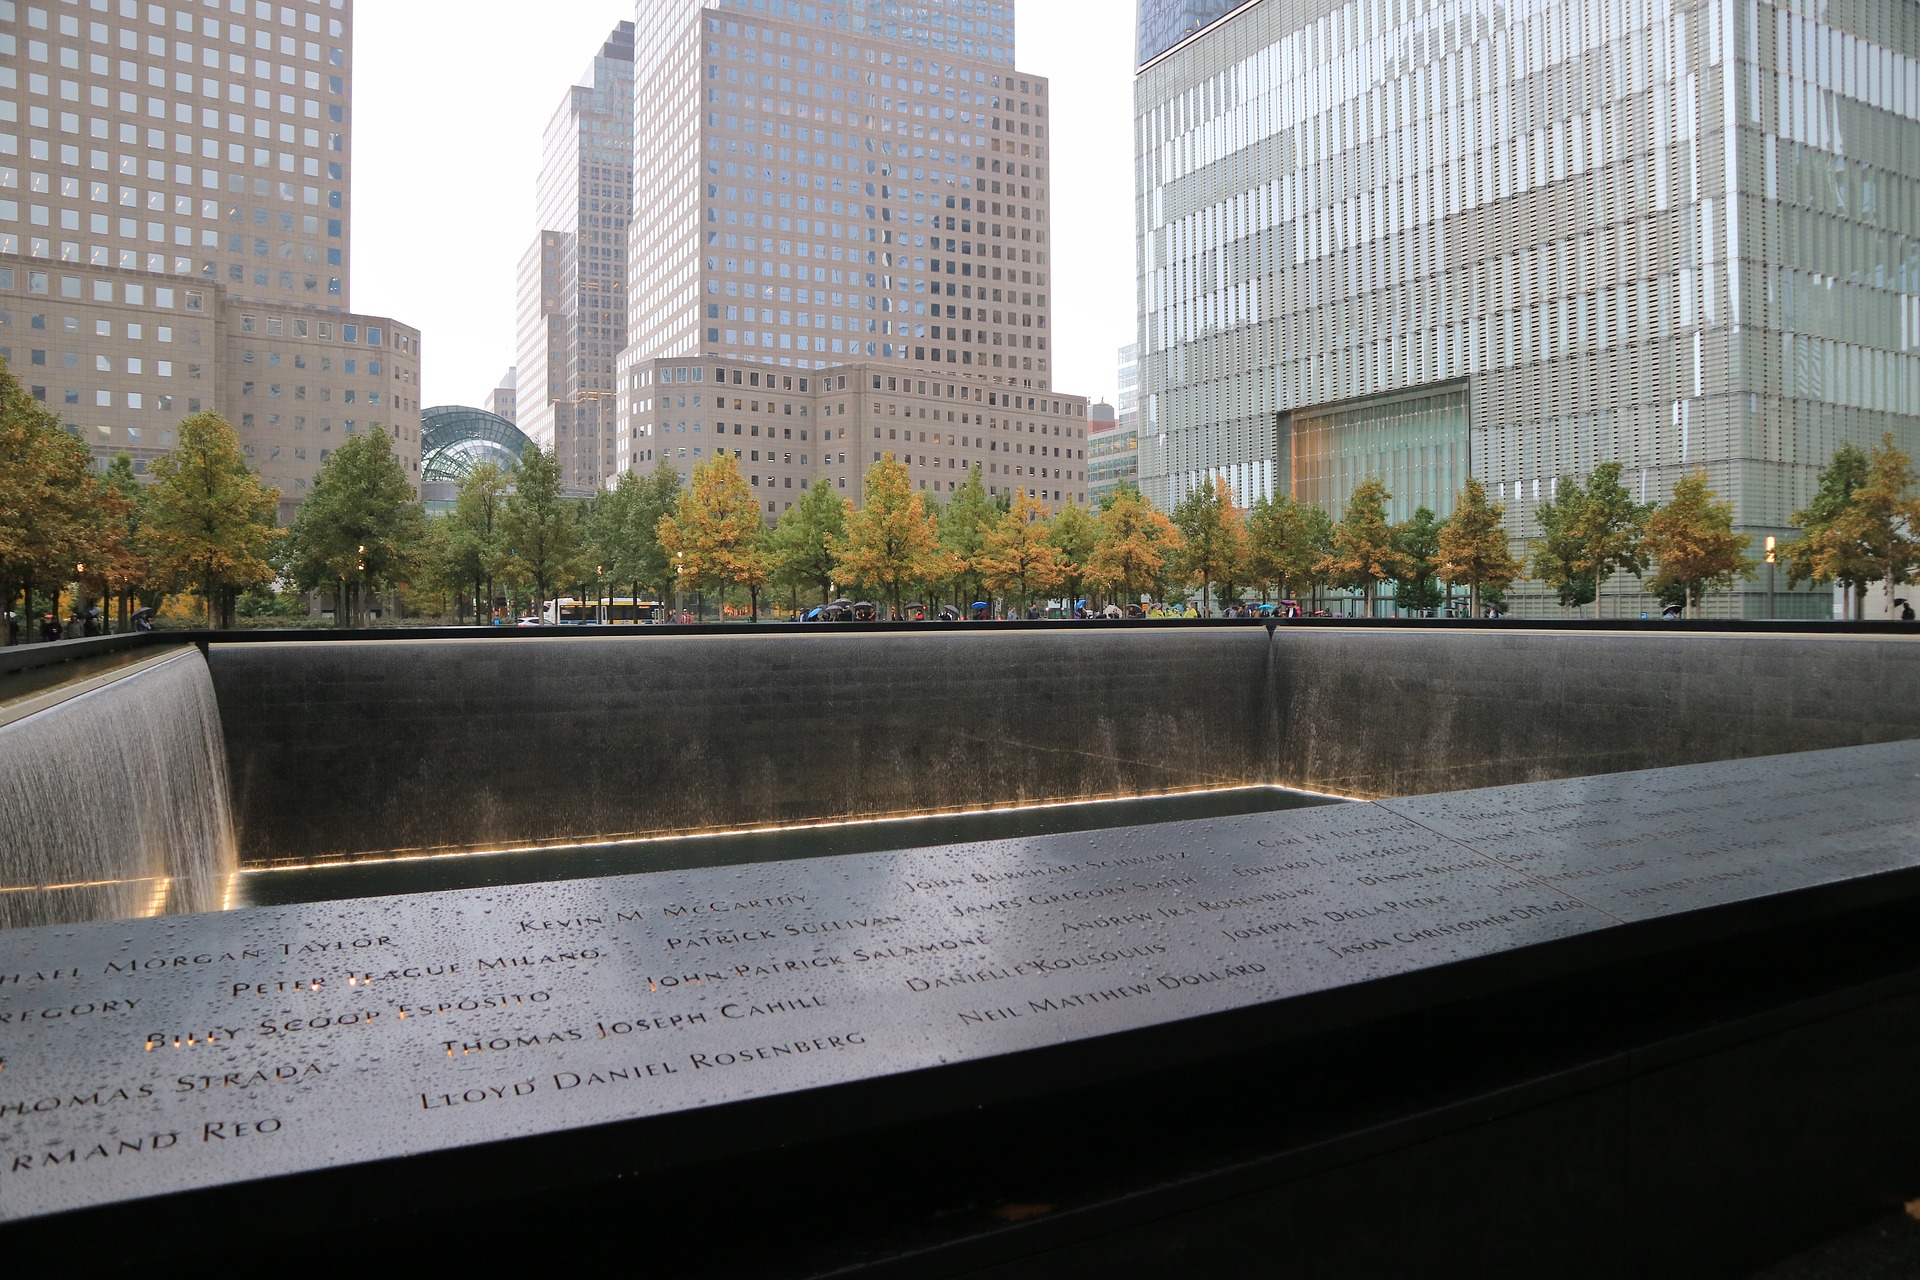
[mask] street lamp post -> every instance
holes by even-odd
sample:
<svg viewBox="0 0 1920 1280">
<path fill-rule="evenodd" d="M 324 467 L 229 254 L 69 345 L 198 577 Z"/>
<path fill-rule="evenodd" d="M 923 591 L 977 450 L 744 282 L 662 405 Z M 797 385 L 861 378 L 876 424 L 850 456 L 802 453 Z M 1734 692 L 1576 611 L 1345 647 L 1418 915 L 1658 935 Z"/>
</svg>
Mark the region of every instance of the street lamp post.
<svg viewBox="0 0 1920 1280">
<path fill-rule="evenodd" d="M 1776 558 L 1776 536 L 1768 535 L 1765 540 L 1765 560 L 1767 567 L 1768 618 L 1773 621 L 1776 617 L 1774 578 Z"/>
</svg>

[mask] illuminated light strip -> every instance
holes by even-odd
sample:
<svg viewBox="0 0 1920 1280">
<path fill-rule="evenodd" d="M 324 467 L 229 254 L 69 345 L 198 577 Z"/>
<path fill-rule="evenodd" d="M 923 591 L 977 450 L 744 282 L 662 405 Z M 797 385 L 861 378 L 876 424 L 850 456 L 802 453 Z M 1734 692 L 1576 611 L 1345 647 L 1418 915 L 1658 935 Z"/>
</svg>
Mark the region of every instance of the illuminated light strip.
<svg viewBox="0 0 1920 1280">
<path fill-rule="evenodd" d="M 255 875 L 462 858 L 615 847 L 755 835 L 805 832 L 845 827 L 917 822 L 946 818 L 1022 813 L 1039 810 L 1250 792 L 1276 791 L 1342 801 L 1354 800 L 1353 796 L 1268 784 L 1247 785 L 1074 800 L 1047 801 L 981 809 L 928 811 L 924 813 L 827 820 L 818 822 L 626 837 L 589 841 L 422 853 L 391 852 L 383 855 L 345 857 L 327 861 L 240 868 L 236 875 Z"/>
<path fill-rule="evenodd" d="M 163 876 L 148 876 L 131 878 L 98 880 L 85 882 L 74 882 L 46 885 L 0 886 L 0 893 L 29 893 L 146 883 L 157 880 L 164 886 L 170 883 L 171 877 Z"/>
</svg>

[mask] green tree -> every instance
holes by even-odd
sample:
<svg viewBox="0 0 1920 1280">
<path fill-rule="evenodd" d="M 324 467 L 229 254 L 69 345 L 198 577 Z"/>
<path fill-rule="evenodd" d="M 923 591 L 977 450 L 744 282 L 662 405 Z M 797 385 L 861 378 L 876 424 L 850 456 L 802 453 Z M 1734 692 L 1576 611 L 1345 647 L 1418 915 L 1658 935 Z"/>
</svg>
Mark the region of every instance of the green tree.
<svg viewBox="0 0 1920 1280">
<path fill-rule="evenodd" d="M 658 525 L 661 512 L 653 512 L 647 498 L 650 482 L 631 469 L 620 474 L 614 488 L 600 493 L 585 514 L 589 551 L 601 576 L 616 586 L 625 583 L 636 602 L 642 598 L 642 583 L 664 564 L 664 554 L 659 547 Z"/>
<path fill-rule="evenodd" d="M 1859 588 L 1874 577 L 1874 567 L 1868 563 L 1858 543 L 1836 531 L 1836 524 L 1852 504 L 1854 492 L 1868 481 L 1871 466 L 1868 456 L 1852 443 L 1842 443 L 1821 473 L 1817 493 L 1807 507 L 1793 513 L 1793 522 L 1802 532 L 1800 538 L 1775 549 L 1788 566 L 1789 588 L 1804 582 L 1839 584 L 1843 590 L 1843 617 L 1853 615 Z"/>
<path fill-rule="evenodd" d="M 1331 527 L 1322 510 L 1296 502 L 1290 495 L 1283 493 L 1270 497 L 1257 497 L 1248 512 L 1248 572 L 1250 580 L 1264 587 L 1270 583 L 1281 597 L 1291 597 L 1313 581 L 1316 565 L 1330 549 Z M 1325 546 L 1315 540 L 1315 512 L 1327 526 Z"/>
<path fill-rule="evenodd" d="M 1503 522 L 1505 506 L 1488 500 L 1482 481 L 1469 475 L 1456 498 L 1454 512 L 1439 534 L 1437 573 L 1451 584 L 1465 583 L 1469 586 L 1471 616 L 1480 617 L 1484 597 L 1490 592 L 1504 593 L 1521 573 L 1522 565 L 1513 555 Z"/>
<path fill-rule="evenodd" d="M 663 600 L 671 595 L 674 585 L 674 567 L 666 550 L 658 541 L 659 518 L 677 511 L 684 486 L 682 475 L 663 457 L 651 475 L 646 477 L 639 491 L 633 517 L 645 534 L 636 543 L 638 554 L 635 563 L 637 581 L 657 592 Z"/>
<path fill-rule="evenodd" d="M 690 488 L 682 494 L 676 513 L 661 518 L 659 529 L 660 544 L 672 556 L 686 579 L 695 583 L 713 582 L 724 604 L 724 591 L 729 584 L 745 587 L 750 593 L 753 617 L 757 621 L 757 595 L 768 579 L 768 561 L 762 543 L 764 525 L 759 505 L 731 453 L 719 453 L 694 469 Z"/>
<path fill-rule="evenodd" d="M 1380 480 L 1369 477 L 1355 489 L 1340 520 L 1333 530 L 1333 548 L 1323 563 L 1333 584 L 1362 593 L 1366 617 L 1374 617 L 1379 585 L 1400 573 L 1400 560 L 1392 527 L 1386 519 L 1386 504 L 1392 497 Z"/>
<path fill-rule="evenodd" d="M 116 629 L 123 632 L 131 626 L 132 601 L 140 589 L 146 586 L 150 570 L 141 532 L 147 491 L 135 476 L 130 456 L 122 451 L 113 458 L 103 478 L 103 485 L 117 499 L 108 515 L 113 524 L 109 543 L 95 549 L 93 557 L 100 562 L 103 589 L 117 601 Z"/>
<path fill-rule="evenodd" d="M 1657 595 L 1679 588 L 1690 613 L 1704 589 L 1730 585 L 1736 577 L 1746 577 L 1754 564 L 1743 552 L 1752 539 L 1732 533 L 1732 509 L 1729 503 L 1715 502 L 1705 470 L 1696 470 L 1676 481 L 1671 501 L 1655 510 L 1647 521 L 1645 546 L 1659 569 L 1647 585 Z"/>
<path fill-rule="evenodd" d="M 509 480 L 494 462 L 482 461 L 459 480 L 454 508 L 437 522 L 442 535 L 438 545 L 444 557 L 444 576 L 462 593 L 470 583 L 475 609 L 474 623 L 485 626 L 491 621 L 496 579 L 506 563 L 504 529 Z"/>
<path fill-rule="evenodd" d="M 1302 570 L 1303 579 L 1310 588 L 1313 607 L 1317 609 L 1323 604 L 1323 592 L 1331 585 L 1332 559 L 1336 526 L 1329 512 L 1317 504 L 1303 504 L 1300 511 L 1304 527 L 1306 552 L 1309 557 Z"/>
<path fill-rule="evenodd" d="M 1085 507 L 1070 501 L 1054 514 L 1050 524 L 1048 539 L 1061 553 L 1065 575 L 1063 581 L 1070 602 L 1077 602 L 1081 597 L 1086 565 L 1097 539 L 1098 531 L 1094 521 Z"/>
<path fill-rule="evenodd" d="M 863 504 L 856 510 L 848 502 L 844 534 L 833 542 L 836 559 L 836 578 L 843 583 L 863 583 L 886 589 L 895 617 L 901 614 L 902 592 L 907 585 L 953 576 L 953 559 L 939 547 L 938 530 L 919 493 L 912 490 L 907 468 L 889 452 L 865 471 Z"/>
<path fill-rule="evenodd" d="M 1578 482 L 1564 477 L 1557 481 L 1554 498 L 1537 505 L 1535 513 L 1544 535 L 1531 546 L 1533 575 L 1554 589 L 1565 612 L 1592 602 L 1597 594 L 1592 564 L 1582 535 L 1587 519 L 1587 493 Z"/>
<path fill-rule="evenodd" d="M 1910 456 L 1896 447 L 1890 432 L 1871 454 L 1866 481 L 1853 490 L 1850 502 L 1834 524 L 1835 540 L 1855 547 L 1854 557 L 1868 579 L 1883 582 L 1889 603 L 1895 596 L 1899 585 L 1912 581 L 1920 563 L 1920 500 L 1914 496 L 1915 473 Z"/>
<path fill-rule="evenodd" d="M 1171 518 L 1181 537 L 1181 550 L 1177 559 L 1177 572 L 1191 585 L 1200 585 L 1203 595 L 1202 616 L 1211 615 L 1211 586 L 1216 582 L 1229 585 L 1244 578 L 1247 545 L 1244 515 L 1234 504 L 1225 479 L 1217 476 L 1188 493 L 1176 506 Z"/>
<path fill-rule="evenodd" d="M 586 540 L 576 501 L 562 497 L 562 470 L 556 455 L 537 447 L 522 456 L 508 477 L 514 488 L 505 505 L 503 529 L 507 567 L 534 589 L 536 606 L 550 598 L 555 584 L 573 580 L 581 565 Z"/>
<path fill-rule="evenodd" d="M 1051 542 L 1045 507 L 1023 487 L 1018 488 L 1009 511 L 986 531 L 975 563 L 989 589 L 1011 598 L 1018 608 L 1028 607 L 1036 593 L 1046 596 L 1066 578 L 1066 560 L 1059 548 Z"/>
<path fill-rule="evenodd" d="M 956 567 L 951 581 L 960 604 L 969 605 L 985 595 L 985 585 L 977 564 L 987 528 L 996 524 L 1006 508 L 989 496 L 983 483 L 980 465 L 975 464 L 938 516 L 940 546 Z"/>
<path fill-rule="evenodd" d="M 245 460 L 234 430 L 216 413 L 200 413 L 181 421 L 175 448 L 152 464 L 144 533 L 156 574 L 170 581 L 192 584 L 204 599 L 208 627 L 231 625 L 233 598 L 239 588 L 275 577 L 269 558 L 285 532 L 274 527 L 281 491 L 264 485 Z"/>
<path fill-rule="evenodd" d="M 1393 526 L 1393 538 L 1399 562 L 1393 577 L 1395 588 L 1394 601 L 1396 608 L 1408 610 L 1416 616 L 1440 606 L 1444 599 L 1437 577 L 1440 537 L 1445 527 L 1429 508 L 1420 505 L 1410 519 Z"/>
<path fill-rule="evenodd" d="M 1573 535 L 1583 549 L 1578 567 L 1592 578 L 1596 602 L 1603 603 L 1604 582 L 1616 572 L 1643 573 L 1648 566 L 1648 557 L 1642 545 L 1652 505 L 1636 503 L 1629 492 L 1619 481 L 1621 463 L 1609 461 L 1598 465 L 1585 483 L 1584 496 Z"/>
<path fill-rule="evenodd" d="M 1096 521 L 1096 541 L 1084 569 L 1084 578 L 1106 592 L 1120 592 L 1131 604 L 1143 589 L 1157 582 L 1180 547 L 1180 533 L 1167 516 L 1153 507 L 1131 482 L 1123 482 L 1104 496 Z"/>
<path fill-rule="evenodd" d="M 347 439 L 323 462 L 309 494 L 301 504 L 286 538 L 284 561 L 287 574 L 303 591 L 329 587 L 335 591 L 335 626 L 364 626 L 379 591 L 399 586 L 420 563 L 418 555 L 426 543 L 425 516 L 385 432 L 377 427 Z"/>
<path fill-rule="evenodd" d="M 795 504 L 783 512 L 769 537 L 769 552 L 776 581 L 817 591 L 822 605 L 830 601 L 836 573 L 835 542 L 845 534 L 845 507 L 834 492 L 830 481 L 822 476 L 806 489 Z"/>
</svg>

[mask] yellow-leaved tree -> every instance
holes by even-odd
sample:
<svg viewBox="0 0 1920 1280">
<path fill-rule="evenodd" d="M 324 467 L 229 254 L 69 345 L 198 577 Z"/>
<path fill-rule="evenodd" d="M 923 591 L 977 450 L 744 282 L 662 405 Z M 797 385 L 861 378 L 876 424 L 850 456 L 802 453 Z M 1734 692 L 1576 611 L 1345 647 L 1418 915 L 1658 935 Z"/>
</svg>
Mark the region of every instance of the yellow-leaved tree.
<svg viewBox="0 0 1920 1280">
<path fill-rule="evenodd" d="M 715 584 L 723 597 L 727 585 L 745 587 L 750 594 L 753 619 L 757 620 L 757 594 L 767 583 L 771 567 L 765 548 L 765 527 L 758 504 L 731 454 L 721 453 L 694 469 L 689 488 L 682 492 L 675 512 L 661 518 L 658 525 L 659 542 L 685 582 Z"/>
<path fill-rule="evenodd" d="M 1118 592 L 1132 602 L 1147 587 L 1158 587 L 1167 570 L 1169 557 L 1181 549 L 1181 536 L 1168 517 L 1153 507 L 1132 483 L 1124 482 L 1105 498 L 1097 519 L 1095 543 L 1084 570 L 1085 579 L 1109 593 Z"/>
<path fill-rule="evenodd" d="M 912 490 L 907 468 L 889 452 L 867 469 L 863 483 L 863 504 L 857 509 L 847 502 L 844 533 L 831 539 L 840 584 L 862 583 L 886 589 L 894 617 L 900 617 L 903 589 L 909 584 L 944 580 L 958 572 L 959 562 L 941 548 L 937 520 L 929 513 L 921 496 Z"/>
<path fill-rule="evenodd" d="M 974 567 L 990 590 L 1012 598 L 1024 610 L 1036 593 L 1047 595 L 1065 579 L 1071 567 L 1059 547 L 1053 543 L 1046 508 L 1023 487 L 1018 490 L 1008 511 L 982 528 L 982 545 L 974 560 Z"/>
</svg>

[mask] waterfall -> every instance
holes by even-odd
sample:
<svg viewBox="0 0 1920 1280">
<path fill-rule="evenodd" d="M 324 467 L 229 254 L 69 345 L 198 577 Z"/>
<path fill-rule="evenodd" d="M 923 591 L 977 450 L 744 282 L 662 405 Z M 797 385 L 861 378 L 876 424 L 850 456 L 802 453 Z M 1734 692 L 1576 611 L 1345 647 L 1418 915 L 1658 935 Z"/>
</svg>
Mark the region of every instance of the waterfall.
<svg viewBox="0 0 1920 1280">
<path fill-rule="evenodd" d="M 191 649 L 144 662 L 99 682 L 78 682 L 79 692 L 0 724 L 0 927 L 6 928 L 220 909 L 237 864 L 224 744 L 210 674 L 200 650 Z"/>
</svg>

